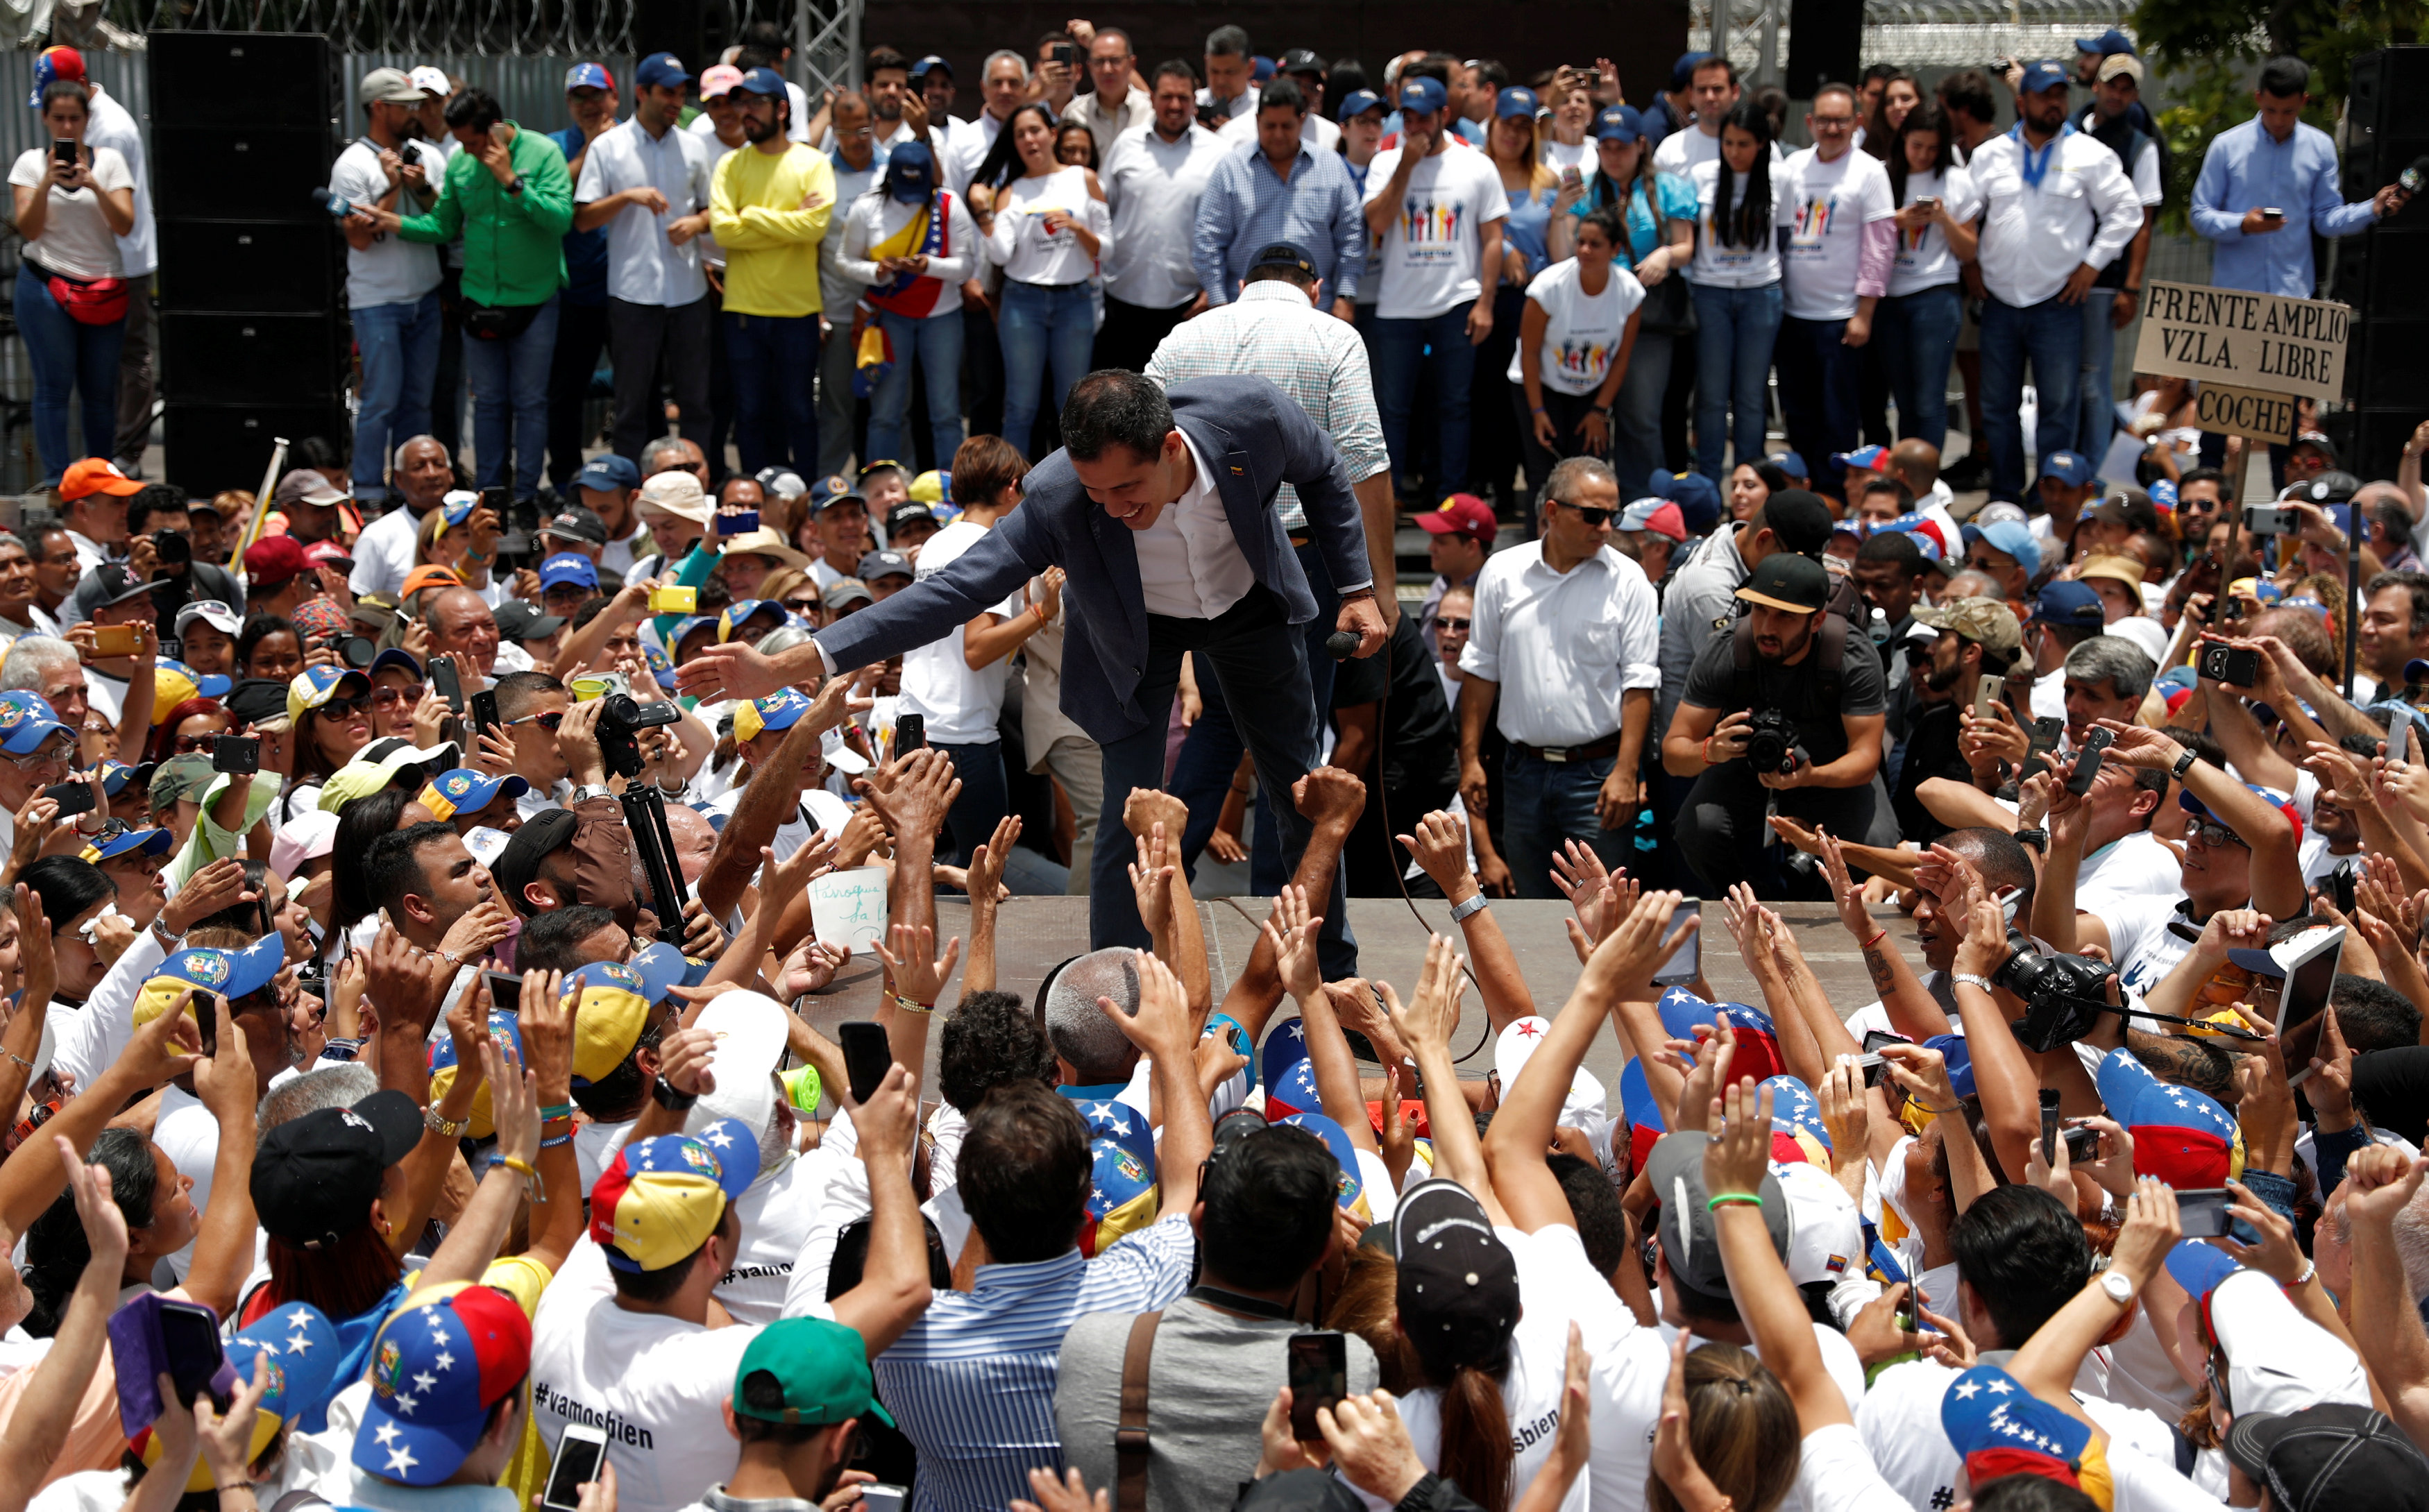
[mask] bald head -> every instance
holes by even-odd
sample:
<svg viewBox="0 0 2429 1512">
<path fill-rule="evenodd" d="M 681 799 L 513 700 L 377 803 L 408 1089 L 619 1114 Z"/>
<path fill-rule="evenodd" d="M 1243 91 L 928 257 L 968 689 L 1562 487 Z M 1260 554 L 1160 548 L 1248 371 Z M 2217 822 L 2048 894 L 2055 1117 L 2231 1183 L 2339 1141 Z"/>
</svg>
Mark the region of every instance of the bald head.
<svg viewBox="0 0 2429 1512">
<path fill-rule="evenodd" d="M 471 659 L 484 677 L 492 676 L 500 637 L 494 615 L 480 594 L 469 588 L 455 587 L 440 590 L 429 602 L 426 616 L 432 653 L 458 653 Z"/>
<path fill-rule="evenodd" d="M 684 881 L 688 885 L 696 883 L 703 873 L 716 845 L 717 832 L 700 812 L 685 804 L 667 804 L 664 812 Z"/>
<path fill-rule="evenodd" d="M 1927 441 L 1911 437 L 1897 443 L 1892 448 L 1889 460 L 1891 476 L 1906 484 L 1910 492 L 1919 499 L 1931 492 L 1939 475 L 1941 457 L 1940 450 Z"/>
</svg>

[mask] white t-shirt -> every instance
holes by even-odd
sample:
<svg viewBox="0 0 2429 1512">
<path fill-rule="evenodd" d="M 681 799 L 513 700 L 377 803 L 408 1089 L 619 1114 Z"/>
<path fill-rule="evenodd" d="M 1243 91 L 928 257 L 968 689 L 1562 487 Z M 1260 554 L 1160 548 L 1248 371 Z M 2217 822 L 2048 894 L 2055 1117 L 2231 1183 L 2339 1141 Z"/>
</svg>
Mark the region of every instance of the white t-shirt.
<svg viewBox="0 0 2429 1512">
<path fill-rule="evenodd" d="M 802 1156 L 791 1156 L 775 1170 L 764 1174 L 734 1203 L 741 1233 L 735 1259 L 718 1284 L 714 1294 L 737 1323 L 763 1325 L 782 1317 L 788 1281 L 808 1239 L 824 1184 L 823 1170 Z"/>
<path fill-rule="evenodd" d="M 1888 285 L 1889 295 L 1899 296 L 1958 281 L 1958 265 L 1949 248 L 1944 231 L 1934 222 L 1918 232 L 1900 231 L 1897 254 Z M 1980 212 L 1981 201 L 1965 168 L 1952 165 L 1946 173 L 1908 174 L 1907 205 L 1930 197 L 1942 200 L 1951 219 L 1961 224 L 1970 223 Z"/>
<path fill-rule="evenodd" d="M 359 308 L 415 301 L 437 287 L 441 277 L 438 248 L 382 232 L 375 234 L 370 248 L 348 248 L 347 294 L 351 307 Z M 340 153 L 331 170 L 329 189 L 351 203 L 372 205 L 388 193 L 389 185 L 373 147 L 359 138 Z M 407 140 L 401 153 L 406 165 L 420 164 L 434 193 L 444 172 L 443 159 L 425 143 Z M 400 193 L 399 204 L 408 213 L 419 213 L 407 195 Z"/>
<path fill-rule="evenodd" d="M 1944 1506 L 1964 1491 L 1962 1462 L 1940 1425 L 1942 1398 L 1960 1372 L 1932 1360 L 1916 1359 L 1891 1366 L 1875 1376 L 1857 1414 L 1856 1429 L 1876 1476 L 1915 1508 Z M 2149 1412 L 2118 1404 L 2088 1392 L 2079 1377 L 2074 1395 L 2079 1405 L 2112 1439 L 2148 1454 L 2173 1454 L 2170 1426 Z"/>
<path fill-rule="evenodd" d="M 1717 161 L 1720 152 L 1719 133 L 1706 134 L 1697 123 L 1690 123 L 1684 128 L 1665 134 L 1655 149 L 1654 163 L 1658 172 L 1689 174 L 1701 164 Z"/>
<path fill-rule="evenodd" d="M 1486 154 L 1453 146 L 1429 156 L 1411 172 L 1400 214 L 1382 238 L 1378 318 L 1426 320 L 1479 298 L 1484 287 L 1479 272 L 1482 225 L 1509 215 L 1508 200 L 1495 166 Z M 1397 147 L 1376 155 L 1367 172 L 1363 202 L 1371 204 L 1393 182 L 1401 156 Z"/>
<path fill-rule="evenodd" d="M 1913 1512 L 1910 1504 L 1883 1479 L 1853 1424 L 1836 1423 L 1820 1427 L 1803 1438 L 1797 1477 L 1792 1501 L 1800 1504 L 1805 1512 Z"/>
<path fill-rule="evenodd" d="M 53 184 L 48 189 L 47 217 L 41 237 L 24 246 L 22 254 L 49 271 L 84 281 L 119 276 L 123 271 L 118 242 L 100 207 L 100 190 L 133 189 L 135 179 L 124 157 L 112 148 L 91 148 L 91 174 L 96 189 L 63 189 Z M 46 146 L 28 149 L 18 157 L 9 174 L 10 185 L 38 188 L 48 184 L 52 153 Z"/>
<path fill-rule="evenodd" d="M 1720 164 L 1717 156 L 1693 168 L 1698 202 L 1698 231 L 1695 253 L 1688 277 L 1693 285 L 1732 288 L 1758 288 L 1779 281 L 1781 274 L 1776 238 L 1767 226 L 1753 245 L 1723 245 L 1719 238 L 1715 202 Z M 1733 176 L 1729 211 L 1734 212 L 1743 203 L 1749 177 L 1738 173 Z M 1781 198 L 1781 187 L 1773 180 L 1773 226 L 1783 222 L 1787 202 Z"/>
<path fill-rule="evenodd" d="M 1000 191 L 987 241 L 987 260 L 1002 268 L 1007 280 L 1042 286 L 1064 286 L 1085 281 L 1096 273 L 1098 260 L 1112 251 L 1111 212 L 1106 203 L 1088 192 L 1086 169 L 1073 166 L 1044 175 L 1015 178 Z M 1067 224 L 1059 232 L 1049 230 L 1045 216 L 1049 210 L 1061 210 L 1099 238 L 1099 254 L 1093 259 Z"/>
<path fill-rule="evenodd" d="M 2118 966 L 2122 985 L 2138 993 L 2148 993 L 2190 951 L 2200 929 L 2177 910 L 2175 899 L 2144 898 L 2120 899 L 2111 903 L 2101 914 L 2108 929 L 2112 957 Z"/>
<path fill-rule="evenodd" d="M 1548 138 L 1540 142 L 1539 155 L 1544 164 L 1557 174 L 1575 167 L 1582 176 L 1590 175 L 1597 155 L 1596 143 L 1591 138 L 1573 147 Z"/>
<path fill-rule="evenodd" d="M 2130 834 L 2084 858 L 2077 875 L 2076 909 L 2107 916 L 2111 905 L 2125 900 L 2163 899 L 2171 904 L 2185 896 L 2178 855 L 2146 830 Z"/>
<path fill-rule="evenodd" d="M 1619 350 L 1627 322 L 1645 299 L 1642 286 L 1628 271 L 1612 265 L 1603 293 L 1589 296 L 1580 288 L 1578 263 L 1573 258 L 1553 264 L 1534 276 L 1528 286 L 1527 298 L 1545 311 L 1546 321 L 1539 358 L 1544 386 L 1571 396 L 1593 394 L 1602 385 Z M 1522 382 L 1521 359 L 1514 348 L 1507 376 L 1512 384 Z"/>
<path fill-rule="evenodd" d="M 1791 230 L 1783 272 L 1786 314 L 1806 320 L 1845 320 L 1857 312 L 1859 252 L 1866 225 L 1893 216 L 1888 175 L 1879 161 L 1851 148 L 1826 163 L 1814 148 L 1793 153 L 1773 173 L 1774 201 L 1787 209 Z"/>
<path fill-rule="evenodd" d="M 965 627 L 957 624 L 943 637 L 905 652 L 901 679 L 902 711 L 924 715 L 931 744 L 973 745 L 996 743 L 1000 738 L 998 728 L 1009 678 L 1011 658 L 1006 656 L 975 672 L 968 667 L 965 653 Z M 956 519 L 921 545 L 915 579 L 931 578 L 988 534 L 986 527 Z M 1021 612 L 1021 598 L 1016 593 L 986 611 L 1005 617 Z"/>
<path fill-rule="evenodd" d="M 759 1329 L 745 1323 L 716 1330 L 659 1314 L 631 1311 L 618 1306 L 603 1251 L 587 1236 L 578 1242 L 543 1295 L 533 1323 L 531 1415 L 552 1457 L 569 1422 L 580 1422 L 603 1429 L 619 1479 L 619 1506 L 634 1512 L 673 1512 L 697 1499 L 703 1487 L 725 1483 L 738 1460 L 738 1445 L 722 1429 L 722 1403 L 734 1391 L 738 1362 Z M 822 1306 L 813 1316 L 833 1317 Z"/>
</svg>

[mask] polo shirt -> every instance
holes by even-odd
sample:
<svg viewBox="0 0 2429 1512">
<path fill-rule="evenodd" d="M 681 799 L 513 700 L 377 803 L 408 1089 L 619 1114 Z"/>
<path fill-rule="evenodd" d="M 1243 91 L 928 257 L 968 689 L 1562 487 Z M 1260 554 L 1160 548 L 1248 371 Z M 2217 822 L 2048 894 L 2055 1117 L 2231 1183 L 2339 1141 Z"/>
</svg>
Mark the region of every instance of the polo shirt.
<svg viewBox="0 0 2429 1512">
<path fill-rule="evenodd" d="M 705 296 L 708 289 L 701 267 L 701 241 L 696 236 L 678 247 L 669 239 L 667 229 L 670 222 L 708 209 L 712 156 L 708 144 L 696 135 L 671 127 L 653 140 L 636 117 L 603 133 L 590 146 L 574 197 L 576 205 L 587 205 L 635 188 L 653 187 L 666 198 L 668 209 L 657 213 L 629 203 L 599 228 L 606 234 L 607 290 L 611 298 L 631 304 L 669 307 L 687 305 Z"/>
</svg>

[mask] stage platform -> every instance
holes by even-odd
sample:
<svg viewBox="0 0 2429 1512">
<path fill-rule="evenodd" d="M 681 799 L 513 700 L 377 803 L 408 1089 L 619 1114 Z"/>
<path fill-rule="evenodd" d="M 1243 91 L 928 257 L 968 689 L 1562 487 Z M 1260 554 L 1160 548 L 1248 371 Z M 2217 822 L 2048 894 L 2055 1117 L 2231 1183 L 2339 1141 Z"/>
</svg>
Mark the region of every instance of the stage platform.
<svg viewBox="0 0 2429 1512">
<path fill-rule="evenodd" d="M 1087 900 L 1078 897 L 1014 897 L 1000 908 L 998 935 L 999 984 L 1030 998 L 1053 965 L 1087 948 Z M 1419 977 L 1429 928 L 1458 937 L 1445 902 L 1425 899 L 1415 905 L 1424 926 L 1398 898 L 1356 898 L 1349 901 L 1349 922 L 1359 943 L 1362 972 L 1408 995 Z M 1558 1012 L 1579 970 L 1563 927 L 1568 906 L 1560 900 L 1502 900 L 1492 905 L 1542 1012 Z M 1794 933 L 1836 1010 L 1843 1016 L 1875 998 L 1859 953 L 1827 903 L 1775 905 Z M 1208 898 L 1198 903 L 1217 1002 L 1248 960 L 1271 900 L 1244 896 Z M 871 1016 L 879 1003 L 880 968 L 872 956 L 855 956 L 833 988 L 812 999 L 810 1019 L 825 1033 L 837 1022 Z M 1708 900 L 1703 909 L 1704 970 L 1724 999 L 1761 1003 L 1725 928 L 1724 904 Z M 1612 1087 L 1621 1064 L 1615 1040 L 1600 1036 L 1585 1066 Z M 1919 972 L 1921 959 L 1909 920 L 1892 910 L 1875 911 Z M 1482 1005 L 1470 991 L 1453 1053 L 1465 1054 L 1483 1031 Z M 938 899 L 939 933 L 967 937 L 967 904 L 960 898 Z M 1481 1077 L 1493 1060 L 1489 1043 L 1462 1065 L 1462 1074 Z M 935 1038 L 931 1036 L 928 1072 L 933 1078 Z M 959 994 L 958 976 L 945 996 L 949 1003 Z"/>
</svg>

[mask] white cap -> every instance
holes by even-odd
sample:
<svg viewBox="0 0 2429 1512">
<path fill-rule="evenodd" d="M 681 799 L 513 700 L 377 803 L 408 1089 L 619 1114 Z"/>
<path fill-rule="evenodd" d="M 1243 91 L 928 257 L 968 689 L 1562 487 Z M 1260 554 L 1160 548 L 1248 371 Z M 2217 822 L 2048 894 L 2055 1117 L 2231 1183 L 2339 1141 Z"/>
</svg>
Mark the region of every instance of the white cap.
<svg viewBox="0 0 2429 1512">
<path fill-rule="evenodd" d="M 446 98 L 452 91 L 452 84 L 445 71 L 435 66 L 424 65 L 412 70 L 407 76 L 410 83 L 436 97 Z"/>
<path fill-rule="evenodd" d="M 189 625 L 196 619 L 201 619 L 233 637 L 240 632 L 242 620 L 226 603 L 213 599 L 190 602 L 178 611 L 174 620 L 174 633 L 182 636 Z"/>
<path fill-rule="evenodd" d="M 2245 1270 L 2230 1275 L 2211 1290 L 2207 1310 L 2210 1326 L 2229 1362 L 2228 1394 L 2237 1414 L 2289 1412 L 2324 1402 L 2371 1406 L 2368 1380 L 2355 1351 L 2298 1312 L 2274 1281 L 2263 1273 Z"/>
<path fill-rule="evenodd" d="M 1501 1080 L 1502 1097 L 1506 1101 L 1525 1065 L 1550 1032 L 1549 1021 L 1539 1015 L 1528 1015 L 1513 1021 L 1500 1032 L 1495 1044 L 1495 1067 Z M 1599 1081 L 1580 1065 L 1564 1097 L 1559 1122 L 1563 1126 L 1586 1128 L 1606 1118 L 1607 1093 Z"/>
<path fill-rule="evenodd" d="M 1803 1161 L 1774 1161 L 1769 1168 L 1789 1198 L 1790 1240 L 1785 1262 L 1793 1284 L 1830 1283 L 1860 1271 L 1863 1258 L 1859 1211 L 1846 1190 L 1824 1168 Z"/>
<path fill-rule="evenodd" d="M 2148 655 L 2156 664 L 2164 658 L 2169 633 L 2156 620 L 2141 616 L 2130 616 L 2107 624 L 2105 633 L 2112 637 L 2125 639 Z"/>
<path fill-rule="evenodd" d="M 759 1136 L 767 1127 L 778 1094 L 771 1074 L 778 1069 L 788 1042 L 787 1011 L 773 999 L 756 992 L 737 991 L 720 994 L 702 1007 L 695 1027 L 708 1030 L 716 1042 L 709 1067 L 716 1082 L 715 1090 L 702 1094 L 686 1118 L 686 1128 L 696 1130 L 721 1119 L 733 1118 Z"/>
<path fill-rule="evenodd" d="M 339 825 L 339 814 L 315 809 L 298 814 L 277 830 L 272 844 L 269 863 L 273 872 L 290 880 L 304 863 L 331 854 Z"/>
<path fill-rule="evenodd" d="M 839 729 L 831 729 L 822 735 L 822 757 L 828 764 L 848 776 L 859 776 L 870 770 L 872 764 L 856 750 L 847 744 Z"/>
</svg>

